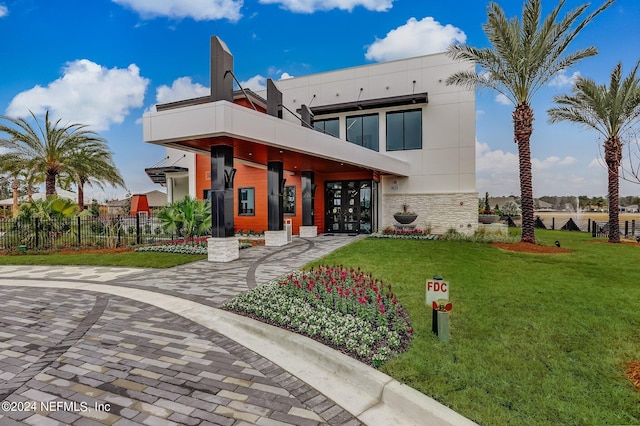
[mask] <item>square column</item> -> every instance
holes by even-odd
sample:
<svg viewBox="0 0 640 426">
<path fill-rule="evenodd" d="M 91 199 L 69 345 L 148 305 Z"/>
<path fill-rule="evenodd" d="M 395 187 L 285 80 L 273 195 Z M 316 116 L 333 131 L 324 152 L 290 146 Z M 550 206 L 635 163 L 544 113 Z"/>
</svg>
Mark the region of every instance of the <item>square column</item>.
<svg viewBox="0 0 640 426">
<path fill-rule="evenodd" d="M 314 182 L 314 171 L 303 171 L 301 175 L 302 197 L 302 225 L 300 228 L 299 233 L 300 237 L 313 237 L 317 236 L 317 226 L 314 225 L 314 206 L 316 186 Z"/>
<path fill-rule="evenodd" d="M 279 161 L 270 161 L 267 165 L 267 182 L 268 204 L 268 229 L 265 233 L 265 246 L 281 246 L 287 244 L 287 235 L 284 229 L 283 196 L 285 181 L 283 177 L 283 163 Z"/>
<path fill-rule="evenodd" d="M 236 171 L 233 167 L 233 147 L 225 145 L 211 146 L 211 185 L 212 237 L 208 241 L 208 247 L 209 261 L 220 262 L 227 262 L 239 258 L 239 244 L 234 232 L 234 191 L 233 182 Z"/>
<path fill-rule="evenodd" d="M 275 161 L 267 163 L 267 180 L 268 202 L 268 231 L 280 231 L 284 229 L 283 198 L 283 192 L 285 181 L 283 178 L 283 163 L 279 161 Z"/>
</svg>

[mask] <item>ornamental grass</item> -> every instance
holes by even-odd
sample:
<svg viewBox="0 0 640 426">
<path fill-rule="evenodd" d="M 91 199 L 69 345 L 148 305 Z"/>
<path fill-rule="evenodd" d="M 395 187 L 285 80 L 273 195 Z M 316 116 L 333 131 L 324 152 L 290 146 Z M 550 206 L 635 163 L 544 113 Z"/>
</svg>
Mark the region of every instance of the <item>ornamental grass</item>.
<svg viewBox="0 0 640 426">
<path fill-rule="evenodd" d="M 225 308 L 308 336 L 375 367 L 379 367 L 396 354 L 407 349 L 413 331 L 406 314 L 393 292 L 391 286 L 365 273 L 359 269 L 322 265 L 311 269 L 294 272 L 237 297 L 225 304 Z"/>
</svg>

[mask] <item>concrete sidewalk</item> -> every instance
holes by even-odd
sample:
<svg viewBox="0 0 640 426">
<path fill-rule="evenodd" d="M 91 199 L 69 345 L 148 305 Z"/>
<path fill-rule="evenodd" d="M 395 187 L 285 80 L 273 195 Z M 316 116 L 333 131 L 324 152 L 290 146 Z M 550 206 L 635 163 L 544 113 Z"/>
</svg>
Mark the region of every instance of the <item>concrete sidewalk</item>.
<svg viewBox="0 0 640 426">
<path fill-rule="evenodd" d="M 239 261 L 219 265 L 204 261 L 167 270 L 85 267 L 0 267 L 0 294 L 8 308 L 3 310 L 0 320 L 5 326 L 0 329 L 0 392 L 6 402 L 13 403 L 16 410 L 0 411 L 1 424 L 257 424 L 268 425 L 355 424 L 472 424 L 469 420 L 416 391 L 363 364 L 307 338 L 217 309 L 226 299 L 298 267 L 356 239 L 344 236 L 297 240 L 281 249 L 258 247 L 242 251 Z M 58 410 L 26 410 L 19 403 L 45 402 L 56 403 L 74 401 L 99 409 Z"/>
</svg>

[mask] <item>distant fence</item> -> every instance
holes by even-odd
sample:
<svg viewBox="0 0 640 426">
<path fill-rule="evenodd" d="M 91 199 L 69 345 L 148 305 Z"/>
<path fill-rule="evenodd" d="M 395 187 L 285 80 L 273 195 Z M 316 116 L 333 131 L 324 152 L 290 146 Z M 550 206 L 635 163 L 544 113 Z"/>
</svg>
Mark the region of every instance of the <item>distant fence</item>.
<svg viewBox="0 0 640 426">
<path fill-rule="evenodd" d="M 606 221 L 597 221 L 589 218 L 585 220 L 578 221 L 574 221 L 573 218 L 564 218 L 557 222 L 555 217 L 551 217 L 551 224 L 546 224 L 542 218 L 536 216 L 536 228 L 549 229 L 555 230 L 556 229 L 574 231 L 590 232 L 593 237 L 607 236 L 609 231 L 609 223 Z M 636 226 L 636 220 L 625 220 L 624 222 L 620 220 L 620 233 L 627 238 L 632 238 L 640 235 L 640 227 Z"/>
<path fill-rule="evenodd" d="M 48 220 L 38 219 L 27 220 L 15 219 L 0 219 L 0 250 L 33 249 L 52 249 L 89 247 L 104 248 L 125 247 L 131 245 L 147 244 L 177 238 L 174 234 L 165 233 L 157 217 L 138 214 L 134 216 L 120 216 L 78 217 Z"/>
</svg>

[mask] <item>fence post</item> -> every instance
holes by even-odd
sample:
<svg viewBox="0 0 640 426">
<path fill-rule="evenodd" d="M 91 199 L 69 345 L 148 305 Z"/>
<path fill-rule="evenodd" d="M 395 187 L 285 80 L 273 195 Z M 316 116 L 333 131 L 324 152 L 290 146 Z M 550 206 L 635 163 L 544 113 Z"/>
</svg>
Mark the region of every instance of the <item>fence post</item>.
<svg viewBox="0 0 640 426">
<path fill-rule="evenodd" d="M 82 247 L 81 246 L 81 218 L 79 215 L 77 218 L 77 240 L 78 248 Z"/>
<path fill-rule="evenodd" d="M 594 220 L 591 225 L 592 225 L 592 236 L 594 239 L 597 235 L 597 225 L 595 220 Z"/>
<path fill-rule="evenodd" d="M 121 217 L 119 214 L 117 217 L 117 242 L 116 247 L 120 247 L 121 245 L 121 225 L 122 225 L 121 221 Z"/>
<path fill-rule="evenodd" d="M 632 237 L 635 237 L 635 219 L 631 221 L 631 231 Z"/>
<path fill-rule="evenodd" d="M 629 232 L 629 222 L 627 219 L 625 222 L 625 238 L 627 238 L 629 233 L 628 230 Z"/>
<path fill-rule="evenodd" d="M 35 218 L 35 247 L 33 248 L 38 248 L 39 246 L 39 236 L 40 220 L 39 218 Z"/>
<path fill-rule="evenodd" d="M 141 241 L 140 224 L 140 214 L 138 213 L 136 213 L 136 244 L 139 245 L 140 245 Z"/>
<path fill-rule="evenodd" d="M 552 228 L 550 229 L 555 230 L 555 217 L 552 217 Z"/>
</svg>

